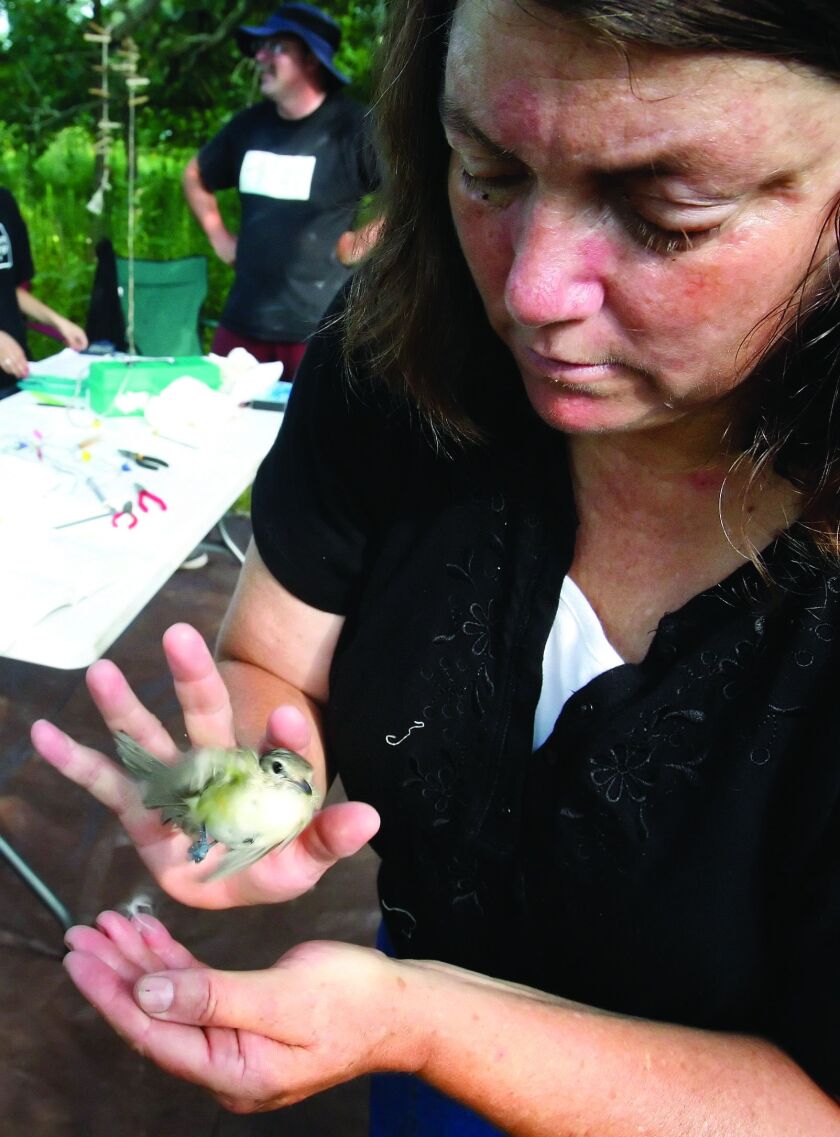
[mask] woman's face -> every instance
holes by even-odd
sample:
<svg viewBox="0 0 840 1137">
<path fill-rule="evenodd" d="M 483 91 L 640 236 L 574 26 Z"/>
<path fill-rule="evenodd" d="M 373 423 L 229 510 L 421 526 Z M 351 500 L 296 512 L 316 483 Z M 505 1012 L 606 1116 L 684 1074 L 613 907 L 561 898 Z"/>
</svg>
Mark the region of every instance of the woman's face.
<svg viewBox="0 0 840 1137">
<path fill-rule="evenodd" d="M 551 425 L 569 432 L 640 430 L 698 413 L 736 385 L 772 337 L 779 311 L 806 275 L 818 244 L 820 277 L 833 244 L 832 226 L 824 229 L 840 189 L 840 83 L 769 59 L 727 54 L 683 54 L 621 50 L 598 41 L 545 7 L 524 10 L 513 0 L 461 0 L 455 15 L 446 69 L 443 118 L 452 153 L 448 194 L 460 241 L 494 329 L 513 353 L 535 410 Z"/>
</svg>

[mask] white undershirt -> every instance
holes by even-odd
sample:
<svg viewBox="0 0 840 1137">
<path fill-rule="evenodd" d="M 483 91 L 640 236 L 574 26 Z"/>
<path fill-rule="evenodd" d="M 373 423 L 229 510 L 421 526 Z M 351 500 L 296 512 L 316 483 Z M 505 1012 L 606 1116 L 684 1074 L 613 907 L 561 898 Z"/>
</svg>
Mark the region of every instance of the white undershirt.
<svg viewBox="0 0 840 1137">
<path fill-rule="evenodd" d="M 566 576 L 562 585 L 557 612 L 546 642 L 543 659 L 541 692 L 535 714 L 533 750 L 541 746 L 551 733 L 562 708 L 570 697 L 597 676 L 625 662 L 608 641 L 598 617 L 585 596 L 570 577 Z"/>
</svg>

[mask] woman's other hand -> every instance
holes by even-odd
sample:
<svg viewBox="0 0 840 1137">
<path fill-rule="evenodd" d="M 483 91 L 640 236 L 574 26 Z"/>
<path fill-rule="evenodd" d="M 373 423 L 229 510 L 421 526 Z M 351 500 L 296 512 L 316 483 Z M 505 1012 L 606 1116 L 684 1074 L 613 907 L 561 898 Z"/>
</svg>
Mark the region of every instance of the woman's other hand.
<svg viewBox="0 0 840 1137">
<path fill-rule="evenodd" d="M 304 832 L 283 850 L 270 853 L 247 869 L 225 880 L 204 883 L 204 871 L 188 859 L 189 838 L 171 824 L 161 823 L 159 811 L 145 808 L 137 784 L 110 757 L 78 742 L 43 719 L 32 726 L 32 743 L 45 760 L 115 813 L 158 883 L 176 900 L 198 908 L 218 908 L 288 900 L 308 891 L 337 860 L 355 854 L 375 833 L 380 821 L 374 809 L 361 802 L 340 803 L 320 811 Z M 236 745 L 233 717 L 228 692 L 204 640 L 194 628 L 180 623 L 164 633 L 163 647 L 183 712 L 190 747 Z M 158 719 L 142 705 L 118 667 L 104 659 L 92 665 L 87 674 L 88 689 L 110 732 L 123 731 L 163 761 L 175 762 L 180 750 Z M 269 716 L 265 738 L 268 746 L 285 746 L 308 756 L 312 728 L 296 707 L 281 706 Z"/>
<path fill-rule="evenodd" d="M 78 989 L 128 1043 L 169 1073 L 207 1088 L 226 1109 L 244 1114 L 289 1105 L 321 1090 L 372 1071 L 410 1068 L 411 1030 L 405 1010 L 407 982 L 403 965 L 371 949 L 330 942 L 309 942 L 292 949 L 267 971 L 225 972 L 204 967 L 153 918 L 141 915 L 130 921 L 112 911 L 99 915 L 96 928 L 73 927 L 65 938 L 71 950 L 63 963 Z"/>
</svg>

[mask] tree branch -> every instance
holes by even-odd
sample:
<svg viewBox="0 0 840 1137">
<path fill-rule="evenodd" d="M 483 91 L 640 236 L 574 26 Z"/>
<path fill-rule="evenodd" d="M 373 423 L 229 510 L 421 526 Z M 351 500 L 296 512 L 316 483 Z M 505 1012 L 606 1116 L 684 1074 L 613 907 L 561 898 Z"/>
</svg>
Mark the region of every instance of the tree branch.
<svg viewBox="0 0 840 1137">
<path fill-rule="evenodd" d="M 141 0 L 135 5 L 130 3 L 111 9 L 111 18 L 108 25 L 113 41 L 120 42 L 132 36 L 146 19 L 155 14 L 160 6 L 162 0 Z"/>
</svg>

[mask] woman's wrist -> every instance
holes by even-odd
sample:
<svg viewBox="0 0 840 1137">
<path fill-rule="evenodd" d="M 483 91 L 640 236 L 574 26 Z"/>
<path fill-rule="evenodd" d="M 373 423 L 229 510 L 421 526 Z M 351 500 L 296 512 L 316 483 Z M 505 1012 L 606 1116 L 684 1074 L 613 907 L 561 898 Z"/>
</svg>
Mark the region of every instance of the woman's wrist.
<svg viewBox="0 0 840 1137">
<path fill-rule="evenodd" d="M 381 967 L 380 977 L 374 980 L 373 1000 L 379 1004 L 380 1036 L 374 1045 L 370 1072 L 386 1072 L 412 1074 L 420 1074 L 428 1063 L 434 1036 L 435 985 L 414 961 L 393 959 L 377 952 Z"/>
<path fill-rule="evenodd" d="M 398 993 L 394 1015 L 392 1065 L 386 1068 L 399 1072 L 415 1074 L 435 1084 L 437 1071 L 449 1065 L 453 1046 L 458 1049 L 458 1038 L 462 1029 L 469 1031 L 470 1007 L 476 998 L 481 999 L 490 992 L 496 993 L 506 986 L 493 979 L 439 961 L 405 959 L 388 961 L 394 969 L 394 980 Z M 547 995 L 545 1001 L 554 1001 Z"/>
</svg>

